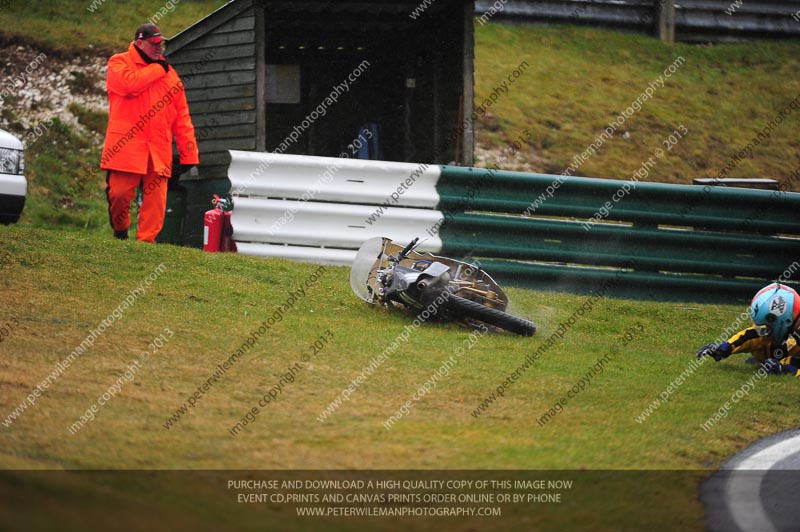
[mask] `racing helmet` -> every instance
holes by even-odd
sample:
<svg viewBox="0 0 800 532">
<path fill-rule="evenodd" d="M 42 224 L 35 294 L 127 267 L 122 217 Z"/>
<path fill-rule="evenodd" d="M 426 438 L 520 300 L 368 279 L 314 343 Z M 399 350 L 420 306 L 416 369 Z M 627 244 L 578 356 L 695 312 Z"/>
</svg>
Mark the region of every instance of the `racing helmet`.
<svg viewBox="0 0 800 532">
<path fill-rule="evenodd" d="M 750 316 L 760 335 L 764 336 L 771 335 L 775 342 L 780 343 L 784 341 L 792 331 L 792 327 L 797 321 L 798 315 L 800 315 L 800 295 L 793 289 L 779 283 L 772 283 L 758 291 L 751 302 L 750 311 Z"/>
</svg>

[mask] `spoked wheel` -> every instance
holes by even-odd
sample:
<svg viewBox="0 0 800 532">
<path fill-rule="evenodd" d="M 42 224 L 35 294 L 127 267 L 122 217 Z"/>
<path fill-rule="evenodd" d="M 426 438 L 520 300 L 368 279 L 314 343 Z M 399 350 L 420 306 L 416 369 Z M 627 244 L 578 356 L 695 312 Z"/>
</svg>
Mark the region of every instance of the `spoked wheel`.
<svg viewBox="0 0 800 532">
<path fill-rule="evenodd" d="M 477 320 L 496 327 L 524 336 L 531 336 L 536 332 L 536 327 L 534 323 L 502 311 L 488 307 L 479 303 L 451 294 L 443 305 L 446 310 L 453 315 Z"/>
</svg>

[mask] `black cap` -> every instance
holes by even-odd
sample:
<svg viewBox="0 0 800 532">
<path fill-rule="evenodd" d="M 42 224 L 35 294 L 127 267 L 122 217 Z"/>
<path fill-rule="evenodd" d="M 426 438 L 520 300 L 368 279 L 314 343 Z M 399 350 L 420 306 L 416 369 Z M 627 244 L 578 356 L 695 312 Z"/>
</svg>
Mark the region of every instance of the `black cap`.
<svg viewBox="0 0 800 532">
<path fill-rule="evenodd" d="M 158 37 L 161 41 L 161 34 L 159 29 L 156 25 L 151 23 L 147 23 L 139 27 L 136 31 L 134 38 L 134 40 L 145 39 L 149 39 L 154 37 Z"/>
</svg>

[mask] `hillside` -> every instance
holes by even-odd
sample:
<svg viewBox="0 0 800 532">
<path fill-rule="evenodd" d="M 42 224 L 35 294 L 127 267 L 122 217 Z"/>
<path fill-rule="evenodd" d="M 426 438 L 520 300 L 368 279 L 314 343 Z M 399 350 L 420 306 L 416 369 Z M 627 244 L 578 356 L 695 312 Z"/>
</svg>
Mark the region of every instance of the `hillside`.
<svg viewBox="0 0 800 532">
<path fill-rule="evenodd" d="M 288 521 L 278 529 L 294 529 L 290 505 L 233 506 L 224 482 L 246 470 L 531 470 L 536 477 L 575 478 L 579 488 L 558 505 L 517 506 L 503 519 L 525 529 L 543 521 L 556 530 L 619 530 L 618 523 L 673 523 L 669 529 L 702 530 L 702 510 L 696 494 L 698 484 L 732 454 L 758 438 L 797 426 L 795 384 L 790 378 L 761 378 L 738 356 L 722 362 L 695 363 L 694 349 L 711 340 L 742 312 L 738 307 L 602 299 L 559 339 L 555 332 L 584 302 L 579 296 L 532 290 L 508 289 L 514 313 L 536 320 L 539 329 L 535 338 L 476 332 L 451 324 L 426 323 L 402 337 L 412 318 L 400 312 L 370 308 L 351 294 L 347 269 L 120 241 L 99 235 L 15 226 L 2 227 L 0 338 L 3 356 L 0 360 L 0 469 L 161 470 L 206 470 L 197 476 L 117 475 L 59 477 L 6 471 L 0 484 L 6 511 L 0 513 L 0 523 L 16 530 L 18 521 L 2 521 L 9 513 L 37 521 L 41 530 L 86 529 L 87 516 L 124 513 L 126 529 L 215 530 L 231 528 L 263 530 L 263 522 Z M 759 383 L 718 422 L 709 420 L 734 391 L 751 382 Z M 544 347 L 546 353 L 511 382 L 508 375 Z M 571 396 L 580 379 L 585 389 Z M 50 511 L 40 513 L 42 498 Z"/>
<path fill-rule="evenodd" d="M 793 402 L 784 400 L 796 386 L 790 379 L 771 379 L 709 431 L 699 428 L 754 371 L 741 356 L 693 367 L 695 348 L 711 341 L 742 312 L 737 306 L 685 304 L 602 299 L 500 396 L 494 394 L 499 384 L 532 353 L 549 344 L 555 332 L 584 301 L 580 295 L 508 288 L 512 313 L 534 319 L 539 330 L 533 339 L 504 334 L 479 335 L 457 325 L 426 323 L 401 342 L 347 400 L 331 407 L 346 386 L 391 345 L 412 321 L 406 314 L 368 307 L 349 290 L 349 269 L 119 241 L 96 235 L 15 226 L 1 227 L 0 286 L 4 300 L 0 400 L 5 409 L 0 415 L 0 462 L 3 468 L 249 468 L 257 464 L 259 468 L 540 469 L 712 469 L 752 439 L 797 425 Z M 117 399 L 73 431 L 67 430 L 143 351 L 151 354 Z M 461 345 L 465 351 L 408 415 L 387 429 L 383 424 Z M 299 360 L 308 361 L 254 422 L 232 435 L 229 430 Z M 603 358 L 603 368 L 563 411 L 537 424 L 563 393 Z M 256 340 L 194 405 L 188 400 L 193 391 L 252 336 Z M 33 405 L 25 400 L 35 386 L 83 343 L 78 357 Z M 657 404 L 659 393 L 689 367 L 692 375 L 667 404 Z M 276 318 L 276 310 L 289 300 L 288 309 Z M 663 324 L 681 325 L 678 335 Z M 355 455 L 346 451 L 356 445 L 363 450 Z"/>
<path fill-rule="evenodd" d="M 781 180 L 794 190 L 800 190 L 800 143 L 797 136 L 800 108 L 800 41 L 771 41 L 713 45 L 665 44 L 650 37 L 596 29 L 573 27 L 532 27 L 491 24 L 476 27 L 476 103 L 488 95 L 525 59 L 530 65 L 479 123 L 476 141 L 485 163 L 490 163 L 528 129 L 531 142 L 503 167 L 560 174 L 614 122 L 623 122 L 608 139 L 576 169 L 573 175 L 626 179 L 658 148 L 670 149 L 666 157 L 647 175 L 647 181 L 689 183 L 695 178 L 715 177 L 729 165 L 735 167 L 723 177 L 761 177 Z M 751 150 L 746 147 L 789 104 L 787 117 L 770 132 L 769 138 Z M 627 120 L 619 118 L 629 107 L 634 111 Z M 743 149 L 742 161 L 732 159 Z M 684 127 L 689 134 L 678 135 Z"/>
<path fill-rule="evenodd" d="M 0 78 L 5 80 L 0 124 L 27 140 L 29 198 L 21 223 L 0 227 L 0 497 L 0 530 L 87 530 L 106 523 L 132 530 L 610 530 L 705 530 L 698 486 L 734 454 L 762 437 L 799 426 L 795 379 L 763 376 L 739 354 L 719 363 L 694 358 L 698 347 L 739 328 L 747 318 L 740 306 L 598 298 L 541 290 L 509 288 L 510 312 L 537 322 L 534 338 L 473 331 L 453 323 L 425 323 L 406 336 L 412 316 L 366 305 L 350 291 L 348 269 L 112 239 L 107 224 L 103 173 L 96 168 L 107 116 L 103 89 L 107 54 L 126 46 L 130 29 L 162 3 L 85 0 L 16 3 L 0 12 Z M 476 106 L 525 62 L 517 80 L 477 122 L 478 163 L 560 174 L 649 87 L 652 92 L 578 168 L 577 174 L 624 179 L 667 138 L 669 153 L 646 179 L 683 183 L 717 174 L 757 131 L 800 93 L 800 42 L 768 42 L 716 46 L 666 45 L 647 37 L 585 28 L 533 28 L 492 23 L 476 27 Z M 578 481 L 560 504 L 505 505 L 502 521 L 476 517 L 425 520 L 412 518 L 299 519 L 288 500 L 241 504 L 228 482 L 267 476 L 297 479 L 320 472 L 331 475 L 455 474 L 482 479 L 517 474 Z M 766 141 L 742 157 L 730 176 L 780 178 L 797 190 L 798 111 L 792 110 Z M 162 26 L 171 35 L 224 2 L 180 1 Z M 655 83 L 671 65 L 678 65 L 663 84 Z"/>
<path fill-rule="evenodd" d="M 167 2 L 147 0 L 128 0 L 121 2 L 110 0 L 45 0 L 30 2 L 8 2 L 0 7 L 0 42 L 31 45 L 50 55 L 92 61 L 95 56 L 104 57 L 127 45 L 136 27 L 154 18 L 165 36 L 171 36 L 225 4 L 227 0 L 174 0 Z"/>
<path fill-rule="evenodd" d="M 703 46 L 682 44 L 669 46 L 647 36 L 578 27 L 529 27 L 490 23 L 476 26 L 475 101 L 477 108 L 522 64 L 518 79 L 476 121 L 476 166 L 495 164 L 507 169 L 559 174 L 571 167 L 573 175 L 626 179 L 658 148 L 670 147 L 669 153 L 645 178 L 650 181 L 690 183 L 693 178 L 718 176 L 725 168 L 726 177 L 768 177 L 782 180 L 790 189 L 800 190 L 800 159 L 797 132 L 798 112 L 792 110 L 759 146 L 747 148 L 752 139 L 800 93 L 800 42 L 774 41 Z M 21 222 L 40 226 L 65 225 L 100 231 L 105 226 L 104 174 L 95 167 L 105 129 L 107 106 L 104 90 L 105 62 L 109 54 L 126 46 L 131 28 L 154 8 L 150 2 L 101 2 L 95 13 L 85 16 L 86 2 L 44 3 L 16 4 L 14 10 L 0 10 L 0 44 L 0 76 L 7 80 L 0 110 L 0 126 L 28 140 L 29 199 Z M 180 4 L 161 21 L 164 33 L 171 36 L 223 3 L 207 1 Z M 74 31 L 75 26 L 103 13 L 103 32 Z M 597 141 L 612 122 L 618 125 L 608 138 Z M 632 104 L 639 108 L 626 119 L 619 118 Z M 671 64 L 675 70 L 664 77 Z"/>
</svg>

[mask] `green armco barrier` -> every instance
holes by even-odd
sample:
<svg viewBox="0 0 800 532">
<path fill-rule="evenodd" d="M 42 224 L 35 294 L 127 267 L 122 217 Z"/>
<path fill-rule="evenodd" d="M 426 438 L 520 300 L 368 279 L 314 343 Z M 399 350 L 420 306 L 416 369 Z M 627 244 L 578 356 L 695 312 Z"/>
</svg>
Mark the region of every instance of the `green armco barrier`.
<svg viewBox="0 0 800 532">
<path fill-rule="evenodd" d="M 800 194 L 748 189 L 636 182 L 559 176 L 444 166 L 437 187 L 440 197 L 438 209 L 444 212 L 445 221 L 439 230 L 444 255 L 477 259 L 500 281 L 514 285 L 589 293 L 624 267 L 624 281 L 610 293 L 624 297 L 670 300 L 730 302 L 747 302 L 759 288 L 791 270 L 787 281 L 800 281 L 800 235 Z M 588 221 L 598 215 L 601 223 Z"/>
<path fill-rule="evenodd" d="M 790 264 L 793 257 L 800 259 L 800 241 L 764 236 L 754 237 L 746 235 L 693 231 L 660 230 L 647 227 L 640 228 L 618 225 L 595 225 L 587 232 L 580 223 L 572 222 L 466 213 L 450 213 L 442 230 L 443 251 L 451 254 L 506 258 L 520 260 L 533 260 L 621 267 L 634 258 L 637 262 L 637 269 L 653 271 L 664 270 L 675 272 L 757 277 L 767 279 L 780 273 Z"/>
<path fill-rule="evenodd" d="M 637 223 L 700 227 L 724 230 L 760 231 L 769 234 L 800 234 L 800 194 L 728 187 L 711 187 L 576 177 L 571 177 L 449 166 L 442 166 L 437 189 L 441 198 L 438 208 L 443 211 L 460 211 L 467 210 L 545 216 L 573 217 L 586 222 L 608 201 L 614 205 L 605 220 Z M 613 195 L 627 185 L 631 188 L 616 204 L 612 199 Z M 562 181 L 556 189 L 552 184 Z"/>
<path fill-rule="evenodd" d="M 718 278 L 676 274 L 655 274 L 627 269 L 597 269 L 535 264 L 493 259 L 482 259 L 479 264 L 497 281 L 503 284 L 547 291 L 561 291 L 588 295 L 599 293 L 612 297 L 666 301 L 718 303 L 749 303 L 757 290 L 763 287 L 765 283 L 742 279 Z"/>
</svg>

